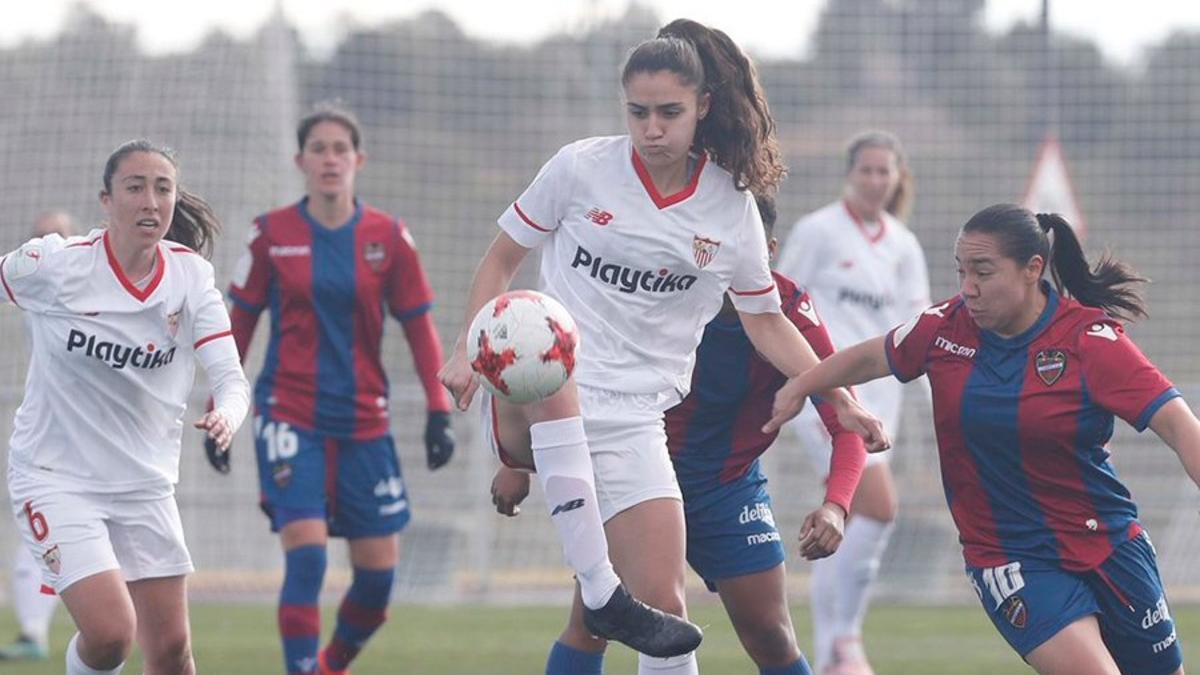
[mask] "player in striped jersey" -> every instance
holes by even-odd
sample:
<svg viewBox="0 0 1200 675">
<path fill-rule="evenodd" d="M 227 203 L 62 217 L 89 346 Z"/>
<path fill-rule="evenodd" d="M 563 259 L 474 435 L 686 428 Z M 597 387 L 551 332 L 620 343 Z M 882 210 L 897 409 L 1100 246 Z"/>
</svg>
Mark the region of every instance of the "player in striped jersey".
<svg viewBox="0 0 1200 675">
<path fill-rule="evenodd" d="M 278 614 L 286 671 L 294 673 L 341 673 L 385 620 L 399 554 L 399 533 L 409 521 L 409 502 L 390 430 L 387 383 L 381 359 L 385 311 L 401 323 L 428 401 L 425 437 L 428 467 L 436 470 L 449 460 L 455 444 L 448 427 L 449 400 L 435 377 L 443 355 L 430 312 L 433 297 L 413 240 L 403 221 L 363 203 L 355 195 L 355 177 L 366 161 L 359 124 L 347 109 L 325 103 L 303 118 L 298 127 L 296 164 L 305 177 L 307 195 L 297 203 L 267 213 L 254 220 L 248 247 L 229 288 L 234 336 L 244 359 L 260 313 L 267 309 L 271 316 L 268 350 L 255 387 L 255 434 L 262 504 L 280 538 L 286 562 Z M 329 536 L 347 538 L 354 578 L 340 607 L 333 637 L 319 653 L 320 623 L 318 600 L 326 566 L 326 547 Z"/>
<path fill-rule="evenodd" d="M 26 311 L 32 351 L 24 398 L 16 415 L 9 453 L 8 490 L 26 547 L 38 558 L 45 584 L 60 595 L 78 629 L 66 650 L 67 675 L 118 674 L 136 636 L 149 672 L 193 674 L 185 576 L 193 570 L 174 496 L 187 400 L 193 385 L 196 360 L 206 369 L 215 407 L 195 422 L 223 452 L 249 408 L 249 388 L 230 335 L 229 319 L 214 283 L 212 265 L 196 251 L 207 252 L 219 225 L 205 202 L 177 187 L 178 170 L 171 152 L 145 141 L 131 141 L 117 148 L 106 163 L 100 200 L 108 216 L 107 226 L 67 240 L 55 235 L 34 239 L 0 259 L 1 299 Z"/>
<path fill-rule="evenodd" d="M 1108 258 L 1091 268 L 1069 224 L 1058 215 L 1032 213 L 1015 205 L 1000 204 L 977 213 L 962 227 L 956 247 L 961 293 L 926 310 L 901 327 L 842 351 L 780 390 L 768 431 L 799 411 L 806 393 L 833 385 L 863 382 L 890 374 L 902 380 L 929 374 L 942 474 L 951 513 L 958 528 L 968 574 L 990 619 L 1012 647 L 1039 673 L 1059 675 L 1183 675 L 1182 654 L 1157 569 L 1156 556 L 1127 488 L 1118 480 L 1106 450 L 1117 415 L 1139 430 L 1150 428 L 1177 453 L 1189 477 L 1200 487 L 1200 423 L 1176 390 L 1131 341 L 1115 317 L 1145 315 L 1142 301 L 1130 284 L 1142 280 L 1128 266 Z M 1055 285 L 1042 279 L 1046 267 L 1052 268 Z"/>
</svg>

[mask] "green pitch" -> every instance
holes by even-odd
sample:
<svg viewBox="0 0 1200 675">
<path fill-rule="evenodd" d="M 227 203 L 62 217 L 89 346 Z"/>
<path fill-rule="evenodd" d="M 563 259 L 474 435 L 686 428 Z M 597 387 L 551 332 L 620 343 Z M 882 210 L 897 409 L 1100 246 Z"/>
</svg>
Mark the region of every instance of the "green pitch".
<svg viewBox="0 0 1200 675">
<path fill-rule="evenodd" d="M 430 607 L 397 605 L 392 607 L 391 618 L 354 665 L 353 675 L 440 674 L 536 675 L 542 672 L 546 651 L 560 629 L 566 610 L 552 607 Z M 973 607 L 921 608 L 879 606 L 873 609 L 866 626 L 869 655 L 880 675 L 1000 675 L 1032 672 L 1010 651 L 979 610 Z M 199 673 L 230 675 L 268 675 L 282 672 L 273 608 L 260 605 L 228 604 L 200 604 L 192 607 L 193 640 Z M 704 675 L 756 674 L 718 604 L 704 603 L 693 608 L 693 618 L 706 627 L 706 638 L 699 654 Z M 62 673 L 62 650 L 72 631 L 65 613 L 58 614 L 54 630 L 52 660 L 28 665 L 0 663 L 0 673 L 7 675 Z M 1179 607 L 1174 612 L 1188 663 L 1200 665 L 1200 607 Z M 607 674 L 636 673 L 635 659 L 627 649 L 616 647 L 606 657 Z M 799 608 L 794 617 L 802 646 L 808 647 L 810 627 L 806 610 Z M 0 640 L 16 634 L 11 612 L 3 611 L 0 615 Z M 142 673 L 136 655 L 123 672 Z M 332 629 L 332 610 L 324 616 L 325 635 Z"/>
</svg>

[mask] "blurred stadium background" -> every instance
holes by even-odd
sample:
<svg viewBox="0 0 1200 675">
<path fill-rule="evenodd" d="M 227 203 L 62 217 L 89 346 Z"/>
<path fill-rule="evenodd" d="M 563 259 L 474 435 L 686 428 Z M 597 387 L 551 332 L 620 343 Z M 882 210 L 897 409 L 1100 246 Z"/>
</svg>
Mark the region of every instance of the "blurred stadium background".
<svg viewBox="0 0 1200 675">
<path fill-rule="evenodd" d="M 495 230 L 494 220 L 559 146 L 580 137 L 624 132 L 616 76 L 626 51 L 668 19 L 644 7 L 518 48 L 469 38 L 446 14 L 435 12 L 347 33 L 331 53 L 312 54 L 280 14 L 245 41 L 215 32 L 192 52 L 153 56 L 138 50 L 133 27 L 110 22 L 80 4 L 59 36 L 0 49 L 0 184 L 4 184 L 0 251 L 23 242 L 37 213 L 63 207 L 90 226 L 101 220 L 96 198 L 102 162 L 120 141 L 145 135 L 179 150 L 184 185 L 208 198 L 227 224 L 214 259 L 221 287 L 226 284 L 252 216 L 300 197 L 302 185 L 293 165 L 295 120 L 314 101 L 340 97 L 358 113 L 365 126 L 369 164 L 359 183 L 363 199 L 403 216 L 414 233 L 438 298 L 437 321 L 446 345 L 458 328 L 471 272 Z M 906 143 L 918 193 L 910 223 L 926 248 L 935 298 L 954 293 L 952 235 L 964 220 L 986 203 L 1020 200 L 1046 131 L 1055 129 L 1069 161 L 1093 255 L 1107 247 L 1155 280 L 1147 291 L 1153 318 L 1131 329 L 1141 346 L 1194 400 L 1200 400 L 1198 281 L 1200 172 L 1200 34 L 1179 33 L 1149 47 L 1138 66 L 1116 66 L 1088 40 L 1053 33 L 1047 42 L 1037 23 L 1020 23 L 998 35 L 982 28 L 983 0 L 840 0 L 825 7 L 804 60 L 758 60 L 791 171 L 780 198 L 780 238 L 800 215 L 832 200 L 840 192 L 845 138 L 865 127 L 891 128 Z M 501 519 L 486 496 L 495 463 L 479 443 L 475 410 L 454 420 L 461 448 L 449 468 L 426 472 L 422 447 L 423 401 L 400 330 L 393 324 L 387 340 L 394 422 L 415 517 L 405 536 L 397 601 L 455 604 L 563 601 L 571 583 L 536 491 L 520 519 Z M 196 566 L 194 596 L 203 601 L 270 601 L 280 578 L 281 555 L 258 510 L 252 443 L 245 432 L 236 440 L 233 475 L 221 478 L 207 467 L 195 434 L 186 446 L 178 496 Z M 973 602 L 942 493 L 927 406 L 912 395 L 893 463 L 899 478 L 903 512 L 882 572 L 882 601 L 941 605 Z M 1118 424 L 1114 461 L 1132 489 L 1159 550 L 1164 578 L 1176 603 L 1200 600 L 1197 495 L 1172 453 L 1154 437 Z M 767 455 L 779 522 L 791 534 L 821 494 L 805 455 L 788 439 Z M 24 380 L 23 335 L 15 312 L 0 313 L 0 437 L 7 438 Z M 0 523 L 0 558 L 6 560 L 16 541 L 13 522 Z M 345 561 L 337 545 L 330 592 L 346 583 Z M 808 567 L 797 560 L 791 569 L 796 594 L 805 591 Z M 253 378 L 264 350 L 261 338 L 248 365 Z"/>
</svg>

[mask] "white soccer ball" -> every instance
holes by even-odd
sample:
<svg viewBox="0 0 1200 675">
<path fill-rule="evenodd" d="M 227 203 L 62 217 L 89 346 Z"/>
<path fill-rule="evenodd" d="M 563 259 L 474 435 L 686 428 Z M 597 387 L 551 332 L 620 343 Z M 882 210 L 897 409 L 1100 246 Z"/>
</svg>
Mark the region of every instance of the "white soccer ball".
<svg viewBox="0 0 1200 675">
<path fill-rule="evenodd" d="M 554 299 L 536 291 L 518 290 L 500 295 L 482 307 L 471 323 L 467 349 L 468 358 L 482 385 L 495 395 L 509 402 L 521 404 L 542 400 L 558 391 L 572 374 L 575 363 L 575 352 L 579 339 L 576 324 L 564 307 Z"/>
</svg>

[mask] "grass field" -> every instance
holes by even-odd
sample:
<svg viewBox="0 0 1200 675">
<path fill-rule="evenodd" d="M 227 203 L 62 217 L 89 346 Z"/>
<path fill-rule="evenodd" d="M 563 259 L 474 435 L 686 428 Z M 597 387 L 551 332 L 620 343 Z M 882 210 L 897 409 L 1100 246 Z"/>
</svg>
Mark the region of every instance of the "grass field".
<svg viewBox="0 0 1200 675">
<path fill-rule="evenodd" d="M 543 672 L 545 653 L 561 627 L 565 610 L 555 607 L 453 607 L 393 606 L 391 618 L 352 669 L 355 675 L 493 674 L 502 675 L 535 675 Z M 870 655 L 879 675 L 1000 675 L 1032 672 L 1005 645 L 980 611 L 974 607 L 922 608 L 880 606 L 873 609 L 866 627 Z M 282 672 L 273 608 L 267 606 L 199 604 L 192 607 L 194 649 L 199 673 L 229 675 L 266 675 Z M 758 673 L 744 654 L 720 606 L 706 603 L 693 608 L 693 617 L 706 627 L 706 640 L 700 652 L 702 672 L 708 675 Z M 63 672 L 62 650 L 73 629 L 61 611 L 54 626 L 52 660 L 36 664 L 0 664 L 0 674 L 27 675 Z M 1181 607 L 1174 612 L 1188 662 L 1200 663 L 1200 607 Z M 613 648 L 605 659 L 607 674 L 636 673 L 635 658 L 626 648 Z M 810 626 L 807 613 L 801 609 L 794 615 L 802 645 L 808 646 Z M 0 636 L 7 637 L 16 632 L 10 612 L 5 611 L 0 619 Z M 141 672 L 137 656 L 123 671 L 135 675 Z M 332 615 L 325 615 L 326 635 L 331 627 Z"/>
</svg>

